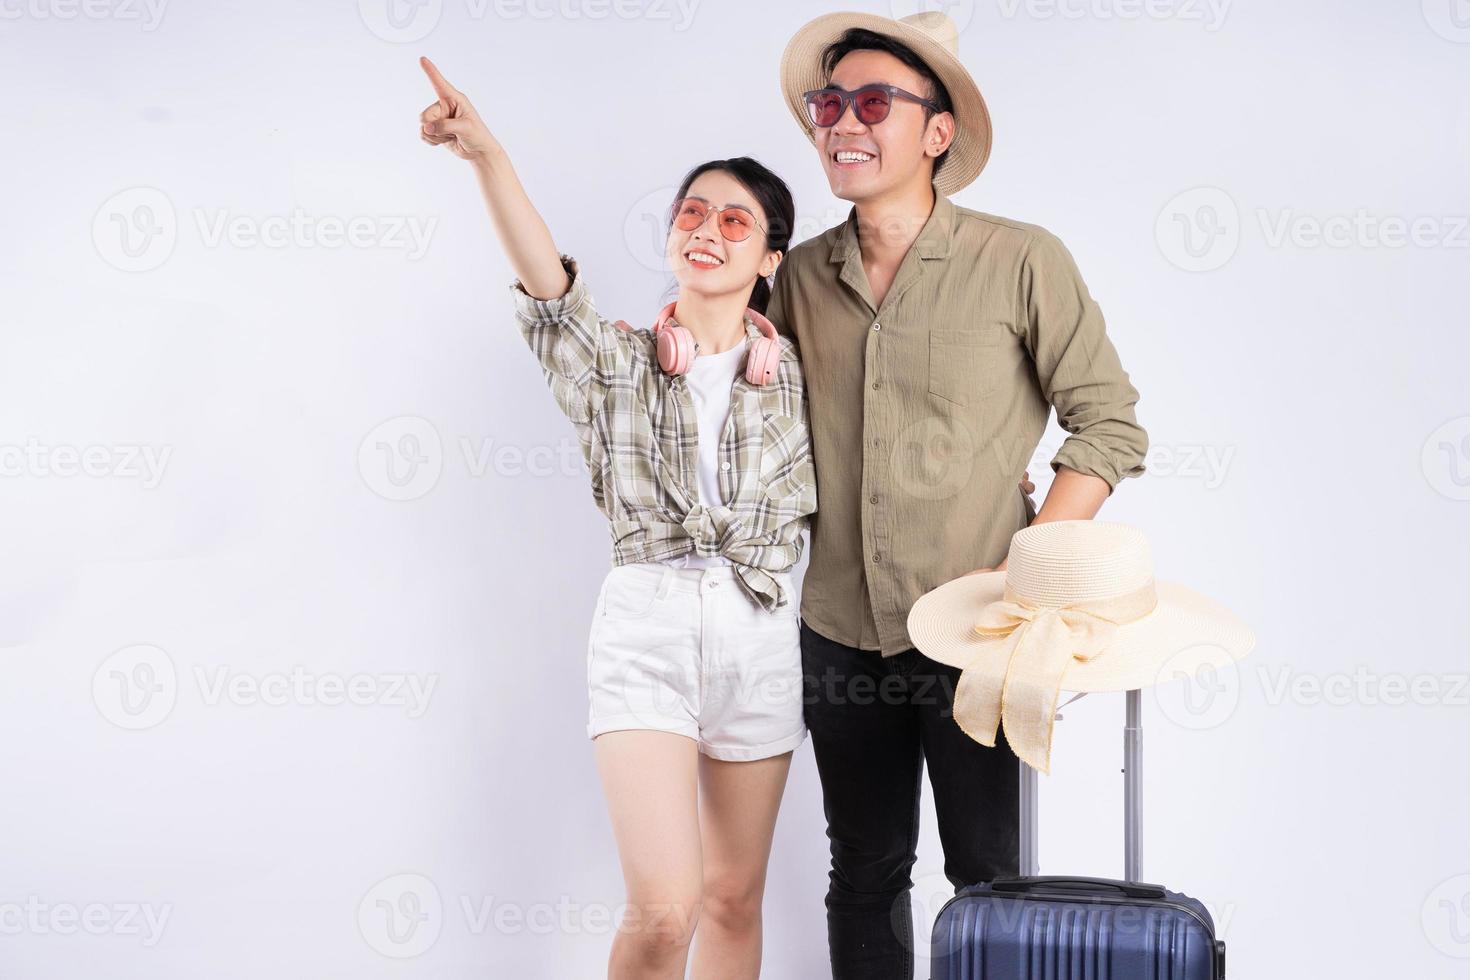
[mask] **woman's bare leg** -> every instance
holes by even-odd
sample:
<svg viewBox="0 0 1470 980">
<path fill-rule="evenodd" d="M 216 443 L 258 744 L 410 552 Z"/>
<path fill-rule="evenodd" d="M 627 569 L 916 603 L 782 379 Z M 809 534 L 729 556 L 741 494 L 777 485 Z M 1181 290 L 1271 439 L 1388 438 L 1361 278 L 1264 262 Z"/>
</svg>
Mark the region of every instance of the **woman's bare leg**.
<svg viewBox="0 0 1470 980">
<path fill-rule="evenodd" d="M 693 960 L 692 980 L 759 980 L 762 948 L 762 901 L 776 818 L 789 771 L 792 752 L 752 762 L 720 761 L 701 754 L 699 760 L 700 804 L 699 809 L 704 867 L 702 910 Z"/>
<path fill-rule="evenodd" d="M 609 959 L 608 980 L 683 980 L 692 935 L 698 921 L 703 880 L 698 803 L 697 743 L 686 736 L 664 732 L 637 730 L 601 733 L 592 742 L 619 851 L 628 907 L 618 926 Z"/>
</svg>

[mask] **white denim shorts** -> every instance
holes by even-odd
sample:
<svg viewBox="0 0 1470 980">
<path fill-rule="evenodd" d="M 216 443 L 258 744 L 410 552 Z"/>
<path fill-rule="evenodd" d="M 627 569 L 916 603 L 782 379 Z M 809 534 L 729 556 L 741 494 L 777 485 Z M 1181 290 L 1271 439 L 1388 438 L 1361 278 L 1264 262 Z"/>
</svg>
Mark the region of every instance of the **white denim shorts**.
<svg viewBox="0 0 1470 980">
<path fill-rule="evenodd" d="M 803 679 L 799 639 L 798 606 L 788 571 L 775 574 L 789 599 L 774 612 L 767 612 L 743 592 L 732 565 L 686 569 L 651 561 L 614 566 L 602 582 L 588 642 L 589 739 L 609 731 L 634 729 L 668 731 L 697 740 L 699 751 L 720 760 L 749 761 L 781 754 L 795 749 L 807 735 L 802 712 Z"/>
</svg>

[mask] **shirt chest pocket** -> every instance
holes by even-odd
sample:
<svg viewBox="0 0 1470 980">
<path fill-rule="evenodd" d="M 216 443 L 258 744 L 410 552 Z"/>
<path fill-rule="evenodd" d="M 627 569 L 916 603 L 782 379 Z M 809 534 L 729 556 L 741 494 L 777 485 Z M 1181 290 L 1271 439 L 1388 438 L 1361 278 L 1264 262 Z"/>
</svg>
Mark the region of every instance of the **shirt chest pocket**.
<svg viewBox="0 0 1470 980">
<path fill-rule="evenodd" d="M 998 346 L 995 340 L 971 330 L 946 328 L 930 330 L 928 344 L 928 392 L 957 405 L 977 405 L 993 387 Z"/>
</svg>

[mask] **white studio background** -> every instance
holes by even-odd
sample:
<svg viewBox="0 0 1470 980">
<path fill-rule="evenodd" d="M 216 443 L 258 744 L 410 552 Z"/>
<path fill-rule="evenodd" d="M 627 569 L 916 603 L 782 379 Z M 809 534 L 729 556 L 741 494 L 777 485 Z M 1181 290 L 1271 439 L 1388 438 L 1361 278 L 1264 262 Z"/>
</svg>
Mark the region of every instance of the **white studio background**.
<svg viewBox="0 0 1470 980">
<path fill-rule="evenodd" d="M 563 250 L 577 256 L 605 313 L 648 321 L 673 280 L 659 265 L 656 217 L 687 167 L 712 157 L 753 154 L 791 181 L 806 238 L 846 216 L 777 91 L 784 40 L 828 4 L 710 0 L 376 0 L 320 2 L 0 0 L 0 976 L 7 980 L 230 978 L 600 978 L 623 885 L 584 723 L 586 631 L 609 548 L 575 445 L 513 323 L 505 263 L 466 164 L 419 141 L 417 115 L 433 98 L 415 57 L 430 54 L 500 135 Z M 1465 559 L 1470 533 L 1470 406 L 1466 298 L 1470 275 L 1470 7 L 1457 0 L 989 0 L 948 5 L 996 122 L 992 163 L 957 203 L 1048 227 L 1072 249 L 1135 382 L 1154 448 L 1148 476 L 1125 484 L 1101 515 L 1148 531 L 1160 574 L 1220 598 L 1258 629 L 1259 648 L 1240 668 L 1148 694 L 1145 877 L 1201 897 L 1217 912 L 1235 977 L 1460 978 L 1470 966 Z M 1121 867 L 1120 697 L 1090 697 L 1067 709 L 1043 799 L 1043 871 L 1111 875 Z M 765 977 L 798 980 L 824 976 L 827 843 L 810 742 L 797 751 L 768 880 Z M 927 795 L 914 901 L 921 938 L 948 891 Z M 1031 470 L 1040 479 L 1061 435 L 1053 426 Z M 918 6 L 897 0 L 851 6 L 894 16 Z"/>
</svg>

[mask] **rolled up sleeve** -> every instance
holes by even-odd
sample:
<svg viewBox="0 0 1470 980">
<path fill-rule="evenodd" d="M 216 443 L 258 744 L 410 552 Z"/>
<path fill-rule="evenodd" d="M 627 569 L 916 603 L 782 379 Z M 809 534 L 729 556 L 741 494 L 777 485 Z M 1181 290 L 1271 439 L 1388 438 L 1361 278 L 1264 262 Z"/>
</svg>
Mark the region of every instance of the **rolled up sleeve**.
<svg viewBox="0 0 1470 980">
<path fill-rule="evenodd" d="M 618 329 L 601 318 L 575 260 L 562 253 L 561 260 L 571 282 L 563 296 L 540 300 L 528 294 L 519 278 L 510 284 L 520 331 L 540 363 L 556 402 L 565 414 L 575 422 L 587 422 L 603 403 L 608 378 L 617 372 L 618 342 L 613 333 Z"/>
<path fill-rule="evenodd" d="M 1104 479 L 1111 490 L 1124 478 L 1141 475 L 1149 441 L 1134 412 L 1140 394 L 1131 383 L 1106 332 L 1100 308 L 1091 296 L 1068 250 L 1055 236 L 1043 231 L 1034 237 L 1022 258 L 1020 297 L 1027 342 L 1043 392 L 1056 411 L 1059 423 L 1069 434 L 1050 464 L 1055 472 L 1063 466 Z"/>
</svg>

